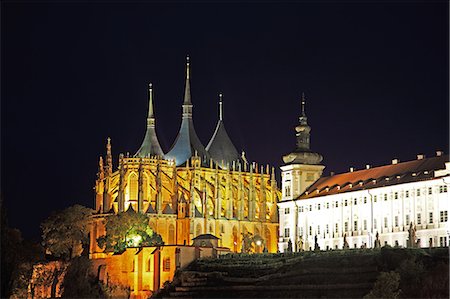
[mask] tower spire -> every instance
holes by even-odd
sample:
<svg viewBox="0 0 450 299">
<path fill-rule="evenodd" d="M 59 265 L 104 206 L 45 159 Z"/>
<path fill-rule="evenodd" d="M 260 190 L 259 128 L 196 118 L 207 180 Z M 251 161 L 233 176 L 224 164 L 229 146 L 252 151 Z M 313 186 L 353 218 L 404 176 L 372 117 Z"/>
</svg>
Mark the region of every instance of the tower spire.
<svg viewBox="0 0 450 299">
<path fill-rule="evenodd" d="M 219 93 L 219 120 L 222 121 L 223 119 L 223 94 L 221 93 Z"/>
<path fill-rule="evenodd" d="M 304 92 L 302 92 L 301 103 L 301 111 L 302 115 L 301 113 L 302 116 L 306 116 L 305 113 L 305 108 L 306 100 Z"/>
<path fill-rule="evenodd" d="M 153 101 L 153 94 L 152 83 L 149 83 L 149 103 L 148 112 L 148 116 L 147 120 L 152 119 L 154 120 L 154 116 Z M 149 123 L 148 124 L 149 126 Z M 154 126 L 154 123 L 153 124 Z"/>
<path fill-rule="evenodd" d="M 192 105 L 191 99 L 190 86 L 190 67 L 189 56 L 187 56 L 186 59 L 186 78 L 185 87 L 184 100 L 184 104 L 187 105 Z"/>
<path fill-rule="evenodd" d="M 152 83 L 149 83 L 149 96 L 148 101 L 149 101 L 147 121 L 147 128 L 144 139 L 139 149 L 135 155 L 135 157 L 145 157 L 155 155 L 160 156 L 164 155 L 158 140 L 156 133 L 155 124 L 156 126 L 156 121 L 154 113 L 153 100 L 153 90 Z"/>
</svg>

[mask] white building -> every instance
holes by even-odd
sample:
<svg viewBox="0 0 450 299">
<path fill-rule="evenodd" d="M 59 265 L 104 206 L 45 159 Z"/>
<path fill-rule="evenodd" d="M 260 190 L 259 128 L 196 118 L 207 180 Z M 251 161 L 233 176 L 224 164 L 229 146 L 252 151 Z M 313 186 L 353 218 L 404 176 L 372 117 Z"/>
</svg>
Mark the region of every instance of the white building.
<svg viewBox="0 0 450 299">
<path fill-rule="evenodd" d="M 407 247 L 411 222 L 415 228 L 415 242 L 421 247 L 448 246 L 450 227 L 448 220 L 449 203 L 450 165 L 448 156 L 438 151 L 435 157 L 427 158 L 419 154 L 416 160 L 404 162 L 392 159 L 392 164 L 371 168 L 368 164 L 364 170 L 349 170 L 351 172 L 322 177 L 322 172 L 325 166 L 319 164 L 322 160 L 322 156 L 311 151 L 309 146 L 310 130 L 304 110 L 305 101 L 303 97 L 300 124 L 296 127 L 297 146 L 294 152 L 283 157 L 285 164 L 282 168 L 282 200 L 278 203 L 280 228 L 279 251 L 285 252 L 290 239 L 294 251 L 303 250 L 314 250 L 316 237 L 319 249 L 342 249 L 344 245 L 344 235 L 349 248 L 373 247 L 377 233 L 381 245 L 400 246 Z"/>
</svg>

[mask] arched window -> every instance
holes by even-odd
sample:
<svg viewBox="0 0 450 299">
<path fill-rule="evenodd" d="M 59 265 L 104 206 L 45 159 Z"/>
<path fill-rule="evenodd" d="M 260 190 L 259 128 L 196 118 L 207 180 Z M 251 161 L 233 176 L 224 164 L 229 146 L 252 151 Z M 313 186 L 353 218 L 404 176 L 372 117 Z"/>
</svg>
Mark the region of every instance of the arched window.
<svg viewBox="0 0 450 299">
<path fill-rule="evenodd" d="M 169 245 L 175 244 L 176 243 L 175 240 L 175 231 L 174 226 L 175 225 L 171 224 L 169 226 L 169 234 L 168 239 Z"/>
<path fill-rule="evenodd" d="M 138 178 L 136 174 L 135 173 L 131 173 L 129 176 L 128 188 L 129 188 L 128 192 L 130 201 L 131 200 L 137 200 L 138 196 Z"/>
<path fill-rule="evenodd" d="M 238 244 L 238 231 L 235 225 L 233 228 L 233 246 L 234 252 L 237 252 Z"/>
<path fill-rule="evenodd" d="M 213 233 L 213 228 L 212 224 L 209 225 L 209 229 L 208 233 Z"/>
<path fill-rule="evenodd" d="M 148 272 L 152 272 L 153 270 L 153 259 L 151 255 L 148 259 L 147 263 L 147 267 L 146 271 Z"/>
</svg>

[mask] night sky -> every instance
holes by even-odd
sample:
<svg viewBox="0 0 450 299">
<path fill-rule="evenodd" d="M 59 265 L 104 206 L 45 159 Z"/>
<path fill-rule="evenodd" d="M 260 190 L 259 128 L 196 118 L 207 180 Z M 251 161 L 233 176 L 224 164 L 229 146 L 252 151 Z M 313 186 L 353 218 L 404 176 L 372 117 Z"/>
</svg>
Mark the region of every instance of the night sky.
<svg viewBox="0 0 450 299">
<path fill-rule="evenodd" d="M 249 160 L 280 167 L 282 155 L 289 153 L 295 146 L 295 128 L 300 111 L 300 94 L 305 91 L 307 99 L 306 111 L 312 131 L 311 147 L 324 156 L 325 173 L 347 171 L 349 167 L 363 168 L 365 164 L 383 165 L 398 157 L 401 161 L 414 159 L 419 152 L 432 157 L 438 149 L 449 152 L 448 5 L 446 1 L 428 3 L 424 1 L 392 4 L 333 2 L 285 4 L 249 3 L 219 4 L 87 3 L 2 3 L 1 20 L 1 190 L 8 212 L 10 226 L 20 228 L 26 237 L 39 238 L 39 223 L 52 212 L 77 203 L 93 207 L 95 181 L 99 156 L 104 155 L 106 139 L 111 136 L 115 169 L 119 153 L 135 153 L 143 140 L 146 124 L 148 83 L 153 82 L 158 136 L 164 151 L 168 152 L 180 126 L 186 54 L 191 57 L 191 84 L 195 128 L 205 147 L 216 126 L 218 93 L 223 91 L 225 125 L 238 150 L 244 149 Z"/>
</svg>

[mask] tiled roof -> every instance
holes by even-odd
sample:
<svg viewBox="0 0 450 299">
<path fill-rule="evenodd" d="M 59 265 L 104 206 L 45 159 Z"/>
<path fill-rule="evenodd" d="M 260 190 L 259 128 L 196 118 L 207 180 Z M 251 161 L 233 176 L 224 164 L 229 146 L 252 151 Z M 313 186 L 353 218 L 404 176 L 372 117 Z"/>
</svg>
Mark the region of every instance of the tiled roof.
<svg viewBox="0 0 450 299">
<path fill-rule="evenodd" d="M 435 157 L 415 160 L 361 170 L 339 174 L 321 178 L 308 188 L 298 199 L 305 199 L 348 192 L 353 191 L 369 189 L 406 183 L 434 179 L 434 170 L 445 169 L 445 163 L 449 161 L 449 155 L 443 155 Z"/>
</svg>

